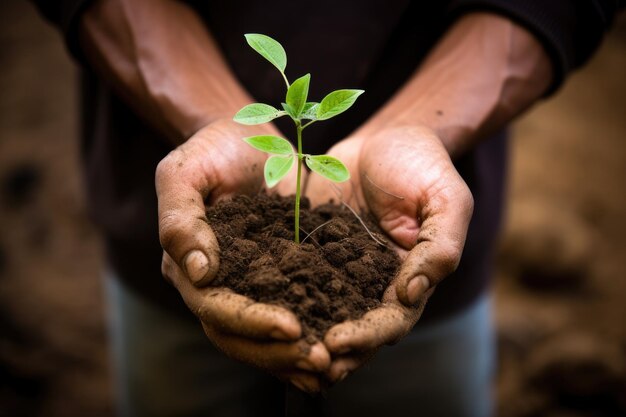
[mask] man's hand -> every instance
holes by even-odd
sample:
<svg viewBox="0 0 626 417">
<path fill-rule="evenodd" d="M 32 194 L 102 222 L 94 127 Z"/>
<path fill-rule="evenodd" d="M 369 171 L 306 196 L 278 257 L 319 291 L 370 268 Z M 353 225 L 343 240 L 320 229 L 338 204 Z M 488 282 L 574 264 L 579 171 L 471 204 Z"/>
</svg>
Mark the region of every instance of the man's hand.
<svg viewBox="0 0 626 417">
<path fill-rule="evenodd" d="M 366 314 L 363 319 L 334 326 L 325 336 L 325 343 L 334 358 L 328 377 L 335 382 L 362 364 L 379 346 L 397 341 L 411 329 L 421 315 L 424 304 L 438 282 L 454 270 L 459 262 L 473 208 L 473 199 L 467 187 L 453 166 L 448 155 L 459 156 L 491 132 L 495 132 L 537 100 L 550 85 L 552 74 L 551 62 L 544 48 L 530 32 L 505 17 L 487 13 L 468 13 L 452 25 L 403 87 L 349 139 L 334 147 L 331 153 L 349 166 L 353 180 L 342 188 L 343 200 L 371 211 L 378 220 L 381 227 L 406 256 L 399 272 L 384 295 L 383 306 Z M 313 174 L 309 180 L 307 193 L 314 203 L 322 203 L 335 196 L 331 188 Z"/>
<path fill-rule="evenodd" d="M 335 146 L 329 153 L 341 159 L 351 171 L 352 181 L 341 185 L 341 195 L 345 202 L 352 205 L 357 204 L 374 215 L 382 229 L 398 247 L 403 259 L 401 269 L 384 294 L 382 306 L 369 312 L 361 319 L 338 324 L 327 332 L 323 341 L 333 356 L 333 362 L 326 376 L 333 382 L 341 379 L 368 360 L 381 345 L 395 343 L 410 331 L 421 315 L 426 301 L 438 283 L 456 269 L 461 256 L 473 207 L 473 201 L 470 191 L 454 167 L 441 141 L 429 129 L 413 127 L 400 127 L 391 129 L 382 129 L 370 135 L 357 132 L 356 136 Z M 313 174 L 307 184 L 307 193 L 315 205 L 338 197 L 328 182 Z"/>
<path fill-rule="evenodd" d="M 230 120 L 219 120 L 202 129 L 185 143 L 172 152 L 159 164 L 156 174 L 156 187 L 159 204 L 159 229 L 161 243 L 164 249 L 162 268 L 164 276 L 177 288 L 188 307 L 200 320 L 209 339 L 228 356 L 266 370 L 306 391 L 320 390 L 319 373 L 328 370 L 330 356 L 321 341 L 311 347 L 301 339 L 301 325 L 293 313 L 280 307 L 259 303 L 224 288 L 204 287 L 213 279 L 219 267 L 219 247 L 205 214 L 205 206 L 240 193 L 255 193 L 262 189 L 262 171 L 266 155 L 252 148 L 242 141 L 243 137 L 261 133 L 258 126 L 251 130 Z M 285 179 L 280 185 L 288 192 L 295 189 L 293 176 Z M 269 135 L 278 133 L 271 127 L 263 127 Z"/>
</svg>

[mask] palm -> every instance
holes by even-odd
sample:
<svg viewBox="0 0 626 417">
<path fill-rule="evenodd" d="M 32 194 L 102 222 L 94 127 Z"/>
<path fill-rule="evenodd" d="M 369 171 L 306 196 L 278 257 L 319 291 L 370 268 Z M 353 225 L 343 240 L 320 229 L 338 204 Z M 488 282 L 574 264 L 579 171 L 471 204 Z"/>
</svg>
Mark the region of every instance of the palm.
<svg viewBox="0 0 626 417">
<path fill-rule="evenodd" d="M 344 141 L 332 148 L 330 154 L 343 160 L 351 172 L 352 180 L 339 186 L 339 193 L 327 182 L 314 175 L 310 177 L 306 192 L 316 205 L 339 195 L 346 204 L 356 205 L 373 214 L 382 229 L 398 247 L 403 260 L 400 270 L 385 293 L 382 306 L 367 313 L 363 319 L 339 324 L 329 330 L 324 340 L 330 352 L 334 354 L 334 361 L 327 376 L 333 381 L 358 367 L 382 345 L 395 342 L 408 333 L 420 316 L 426 300 L 437 283 L 455 269 L 461 254 L 473 206 L 469 190 L 457 172 L 440 140 L 431 131 L 415 128 L 382 129 L 370 135 Z"/>
<path fill-rule="evenodd" d="M 263 166 L 267 156 L 247 145 L 241 138 L 259 133 L 259 127 L 251 128 L 228 121 L 221 123 L 215 123 L 197 133 L 190 141 L 189 151 L 185 154 L 186 146 L 181 147 L 185 163 L 190 165 L 189 170 L 195 176 L 204 176 L 208 183 L 212 184 L 212 189 L 208 190 L 209 204 L 224 198 L 229 198 L 237 194 L 252 194 L 257 192 L 263 187 Z M 289 194 L 295 191 L 295 169 L 276 186 L 276 191 L 280 194 Z M 270 126 L 265 126 L 268 134 L 279 134 Z"/>
<path fill-rule="evenodd" d="M 437 138 L 428 132 L 414 129 L 397 129 L 383 132 L 368 138 L 356 137 L 345 140 L 331 148 L 329 154 L 341 159 L 351 172 L 351 180 L 345 183 L 334 185 L 313 173 L 309 179 L 306 191 L 314 206 L 335 199 L 339 199 L 355 208 L 371 212 L 378 221 L 381 228 L 401 249 L 410 250 L 417 241 L 424 210 L 458 191 L 465 192 L 465 185 L 452 165 L 445 150 Z"/>
<path fill-rule="evenodd" d="M 312 346 L 300 339 L 301 327 L 295 315 L 281 307 L 259 303 L 224 288 L 206 286 L 213 278 L 219 267 L 219 244 L 205 216 L 205 204 L 212 204 L 235 193 L 253 193 L 261 190 L 263 164 L 266 156 L 246 145 L 240 138 L 250 136 L 250 132 L 230 121 L 217 121 L 203 129 L 169 155 L 160 163 L 156 173 L 156 186 L 159 203 L 159 230 L 161 243 L 164 249 L 162 266 L 163 274 L 177 289 L 192 312 L 198 316 L 209 339 L 229 356 L 265 369 L 307 390 L 319 390 L 318 376 L 310 371 L 322 371 L 328 367 L 329 355 L 323 344 L 319 342 Z"/>
<path fill-rule="evenodd" d="M 368 208 L 378 220 L 381 228 L 401 247 L 407 250 L 413 248 L 418 241 L 422 222 L 430 220 L 440 205 L 447 204 L 458 195 L 466 193 L 466 185 L 454 168 L 447 153 L 438 138 L 427 132 L 415 129 L 399 129 L 384 132 L 365 142 L 361 150 L 359 160 L 360 188 Z"/>
</svg>

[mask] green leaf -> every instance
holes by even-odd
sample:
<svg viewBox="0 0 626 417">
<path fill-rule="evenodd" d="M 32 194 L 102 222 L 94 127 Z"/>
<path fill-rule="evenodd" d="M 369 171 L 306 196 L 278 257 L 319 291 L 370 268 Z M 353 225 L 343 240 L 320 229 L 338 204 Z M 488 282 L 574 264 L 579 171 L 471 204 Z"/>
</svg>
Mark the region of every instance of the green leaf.
<svg viewBox="0 0 626 417">
<path fill-rule="evenodd" d="M 321 102 L 317 109 L 317 120 L 324 120 L 329 119 L 345 111 L 355 103 L 356 99 L 365 91 L 361 90 L 353 90 L 346 89 L 342 90 L 337 90 L 328 94 Z"/>
<path fill-rule="evenodd" d="M 291 117 L 295 120 L 297 117 L 295 114 L 294 110 L 289 105 L 285 103 L 281 103 L 282 106 L 285 112 Z"/>
<path fill-rule="evenodd" d="M 342 162 L 336 158 L 325 155 L 316 155 L 314 156 L 306 156 L 305 161 L 308 167 L 313 171 L 334 182 L 343 182 L 350 179 L 350 174 L 348 170 Z"/>
<path fill-rule="evenodd" d="M 287 104 L 292 110 L 296 118 L 299 117 L 305 105 L 308 94 L 310 78 L 310 74 L 306 74 L 293 82 L 289 88 L 286 95 L 286 100 Z"/>
<path fill-rule="evenodd" d="M 270 122 L 272 120 L 278 117 L 285 115 L 285 112 L 279 110 L 270 105 L 259 103 L 254 103 L 244 107 L 234 116 L 233 120 L 241 124 L 248 125 L 252 125 Z"/>
<path fill-rule="evenodd" d="M 300 116 L 303 119 L 313 120 L 317 120 L 317 108 L 320 104 L 316 102 L 307 102 L 304 107 Z"/>
<path fill-rule="evenodd" d="M 270 135 L 263 135 L 261 136 L 256 136 L 244 138 L 243 140 L 256 149 L 272 154 L 287 155 L 293 154 L 293 148 L 289 141 L 285 139 L 276 136 Z"/>
<path fill-rule="evenodd" d="M 266 161 L 264 169 L 264 175 L 267 186 L 270 188 L 274 187 L 290 170 L 292 167 L 295 159 L 293 154 L 289 156 L 270 156 Z"/>
<path fill-rule="evenodd" d="M 271 63 L 283 73 L 285 70 L 287 62 L 286 52 L 280 43 L 268 36 L 260 34 L 244 34 L 248 44 L 257 52 Z"/>
</svg>

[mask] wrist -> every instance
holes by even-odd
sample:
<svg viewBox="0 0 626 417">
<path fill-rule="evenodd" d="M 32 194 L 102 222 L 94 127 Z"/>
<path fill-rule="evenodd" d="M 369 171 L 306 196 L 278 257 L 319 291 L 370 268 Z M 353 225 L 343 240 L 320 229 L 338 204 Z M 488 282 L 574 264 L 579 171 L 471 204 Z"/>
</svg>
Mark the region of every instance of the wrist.
<svg viewBox="0 0 626 417">
<path fill-rule="evenodd" d="M 411 112 L 398 111 L 393 107 L 385 107 L 352 135 L 361 138 L 368 138 L 383 137 L 387 140 L 392 140 L 397 136 L 404 136 L 408 133 L 413 134 L 418 133 L 438 138 L 439 142 L 447 151 L 449 155 L 453 158 L 461 154 L 470 147 L 481 126 L 474 124 L 467 120 L 460 119 L 455 115 L 454 108 L 446 111 L 444 103 L 438 103 L 430 96 L 426 94 L 412 97 Z"/>
<path fill-rule="evenodd" d="M 181 2 L 152 2 L 148 0 L 118 1 L 95 1 L 84 12 L 79 23 L 80 42 L 87 62 L 116 92 L 132 109 L 156 130 L 163 134 L 175 145 L 179 145 L 202 128 L 222 118 L 230 118 L 244 105 L 252 100 L 233 75 L 220 50 L 202 20 L 191 7 Z"/>
<path fill-rule="evenodd" d="M 402 120 L 390 120 L 386 123 L 377 123 L 364 126 L 355 133 L 356 137 L 351 137 L 350 140 L 354 140 L 361 141 L 361 145 L 368 145 L 379 142 L 390 145 L 394 142 L 399 141 L 406 141 L 408 137 L 415 141 L 421 141 L 425 138 L 435 146 L 445 149 L 449 154 L 449 150 L 441 135 L 441 131 L 432 125 L 426 122 L 422 122 L 421 119 L 416 118 L 410 121 Z"/>
<path fill-rule="evenodd" d="M 272 126 L 245 126 L 235 122 L 233 118 L 237 111 L 246 105 L 252 103 L 251 98 L 240 88 L 232 89 L 233 96 L 227 99 L 221 99 L 218 105 L 210 100 L 204 100 L 201 96 L 193 95 L 186 96 L 189 101 L 178 103 L 166 97 L 161 97 L 159 108 L 164 109 L 169 109 L 165 114 L 168 120 L 175 128 L 180 141 L 183 142 L 205 127 L 214 126 L 227 127 L 244 132 L 266 132 L 257 134 L 276 134 L 277 130 Z M 256 133 L 249 133 L 249 137 Z"/>
<path fill-rule="evenodd" d="M 424 126 L 436 133 L 453 159 L 473 146 L 481 139 L 499 130 L 508 122 L 527 108 L 544 93 L 551 80 L 551 63 L 544 49 L 531 33 L 506 18 L 485 13 L 471 13 L 460 19 L 452 26 L 408 82 L 369 123 L 374 130 L 384 126 Z"/>
<path fill-rule="evenodd" d="M 204 137 L 208 140 L 215 141 L 223 140 L 227 142 L 232 142 L 234 138 L 242 139 L 246 137 L 261 135 L 275 135 L 280 136 L 281 134 L 272 122 L 261 125 L 245 125 L 238 123 L 233 120 L 232 115 L 227 115 L 214 118 L 207 118 L 208 122 L 200 126 L 196 131 L 189 135 L 189 140 L 198 136 Z M 210 137 L 207 137 L 206 132 L 211 132 Z M 246 144 L 246 149 L 250 147 Z"/>
</svg>

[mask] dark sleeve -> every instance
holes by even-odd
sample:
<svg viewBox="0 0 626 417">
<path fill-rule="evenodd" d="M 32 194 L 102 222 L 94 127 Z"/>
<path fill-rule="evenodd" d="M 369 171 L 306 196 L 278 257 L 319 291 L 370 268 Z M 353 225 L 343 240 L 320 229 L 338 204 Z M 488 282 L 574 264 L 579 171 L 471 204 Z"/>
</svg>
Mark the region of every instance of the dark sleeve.
<svg viewBox="0 0 626 417">
<path fill-rule="evenodd" d="M 450 6 L 449 12 L 451 20 L 470 11 L 488 11 L 504 15 L 526 28 L 535 35 L 545 48 L 553 64 L 554 78 L 547 95 L 557 90 L 564 80 L 568 73 L 584 64 L 592 54 L 596 50 L 618 11 L 624 7 L 624 0 L 453 0 Z"/>
<path fill-rule="evenodd" d="M 59 0 L 55 1 L 47 0 L 31 0 L 44 18 L 57 28 L 62 34 L 66 44 L 72 56 L 80 60 L 81 54 L 78 35 L 77 33 L 79 18 L 81 14 L 92 0 Z"/>
</svg>

